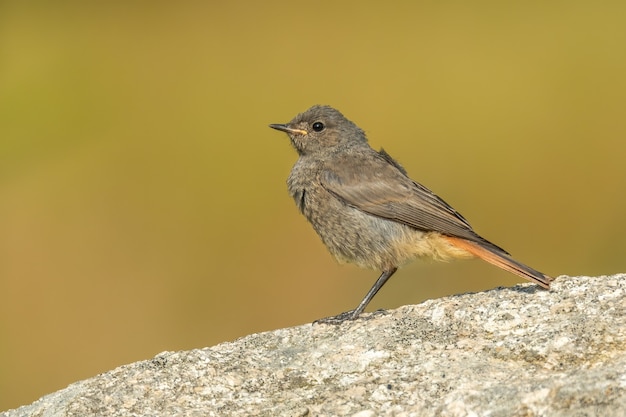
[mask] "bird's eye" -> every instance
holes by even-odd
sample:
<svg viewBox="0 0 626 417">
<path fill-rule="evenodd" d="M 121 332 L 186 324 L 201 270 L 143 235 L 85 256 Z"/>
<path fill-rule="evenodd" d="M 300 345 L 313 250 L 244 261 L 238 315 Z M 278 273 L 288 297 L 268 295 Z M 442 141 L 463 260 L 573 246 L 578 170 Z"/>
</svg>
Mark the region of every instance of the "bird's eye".
<svg viewBox="0 0 626 417">
<path fill-rule="evenodd" d="M 321 132 L 325 127 L 323 123 L 319 122 L 315 122 L 314 124 L 313 122 L 312 129 L 316 132 Z"/>
</svg>

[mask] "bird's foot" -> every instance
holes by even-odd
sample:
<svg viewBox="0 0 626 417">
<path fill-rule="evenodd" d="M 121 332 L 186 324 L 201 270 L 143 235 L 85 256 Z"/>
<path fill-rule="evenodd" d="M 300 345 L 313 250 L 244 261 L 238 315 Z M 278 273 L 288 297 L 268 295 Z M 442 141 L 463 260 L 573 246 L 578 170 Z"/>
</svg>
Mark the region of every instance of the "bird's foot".
<svg viewBox="0 0 626 417">
<path fill-rule="evenodd" d="M 379 316 L 388 313 L 384 310 L 378 310 L 365 316 L 361 316 L 359 311 L 358 313 L 356 309 L 345 312 L 338 315 L 319 319 L 313 322 L 313 324 L 325 324 L 338 325 L 343 323 L 347 321 L 352 321 L 358 319 L 368 320 Z"/>
<path fill-rule="evenodd" d="M 313 322 L 315 324 L 325 324 L 338 325 L 343 323 L 343 322 L 357 319 L 359 315 L 355 310 L 349 310 L 351 311 L 344 312 L 338 315 L 319 319 Z"/>
</svg>

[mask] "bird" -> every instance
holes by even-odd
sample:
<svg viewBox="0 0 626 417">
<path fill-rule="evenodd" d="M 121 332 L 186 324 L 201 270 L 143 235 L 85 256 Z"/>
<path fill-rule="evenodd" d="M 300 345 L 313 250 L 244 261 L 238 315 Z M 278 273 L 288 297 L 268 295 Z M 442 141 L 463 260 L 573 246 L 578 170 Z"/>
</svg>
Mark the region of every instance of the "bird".
<svg viewBox="0 0 626 417">
<path fill-rule="evenodd" d="M 287 180 L 287 187 L 299 210 L 310 223 L 332 255 L 341 263 L 352 263 L 362 267 L 378 270 L 382 273 L 356 308 L 337 315 L 319 319 L 316 323 L 339 324 L 359 317 L 373 298 L 399 267 L 417 258 L 438 260 L 442 261 L 476 257 L 548 289 L 553 278 L 514 259 L 508 252 L 477 234 L 462 215 L 425 186 L 411 179 L 404 168 L 383 149 L 377 151 L 369 145 L 365 132 L 336 109 L 325 105 L 316 105 L 295 116 L 289 123 L 268 125 L 273 129 L 286 133 L 299 156 Z"/>
</svg>

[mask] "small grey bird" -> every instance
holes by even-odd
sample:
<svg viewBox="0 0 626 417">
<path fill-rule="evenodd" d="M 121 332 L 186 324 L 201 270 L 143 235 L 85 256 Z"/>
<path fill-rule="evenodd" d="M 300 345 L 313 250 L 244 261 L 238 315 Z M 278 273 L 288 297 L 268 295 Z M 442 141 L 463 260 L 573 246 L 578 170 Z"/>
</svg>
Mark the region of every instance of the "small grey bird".
<svg viewBox="0 0 626 417">
<path fill-rule="evenodd" d="M 415 258 L 429 258 L 437 260 L 478 257 L 492 264 L 536 283 L 547 290 L 552 278 L 513 259 L 506 251 L 478 235 L 464 217 L 426 187 L 410 179 L 404 169 L 382 149 L 378 152 L 371 148 L 363 131 L 334 108 L 320 105 L 312 107 L 286 124 L 271 124 L 270 127 L 287 133 L 299 156 L 287 181 L 289 193 L 329 250 L 341 262 L 348 262 L 364 267 L 381 270 L 382 274 L 355 309 L 335 316 L 322 319 L 317 322 L 334 324 L 356 319 L 379 290 L 396 271 L 398 267 Z"/>
</svg>

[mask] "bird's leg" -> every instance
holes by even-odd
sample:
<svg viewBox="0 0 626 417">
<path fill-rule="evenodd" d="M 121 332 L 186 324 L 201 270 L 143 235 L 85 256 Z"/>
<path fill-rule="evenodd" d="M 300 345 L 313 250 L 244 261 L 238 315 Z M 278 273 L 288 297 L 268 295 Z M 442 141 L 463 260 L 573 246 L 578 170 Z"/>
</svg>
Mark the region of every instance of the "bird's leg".
<svg viewBox="0 0 626 417">
<path fill-rule="evenodd" d="M 357 307 L 353 310 L 348 311 L 335 316 L 328 317 L 317 320 L 313 323 L 333 324 L 336 325 L 348 320 L 354 320 L 358 318 L 372 299 L 388 280 L 396 271 L 397 267 L 383 271 L 380 276 Z"/>
</svg>

